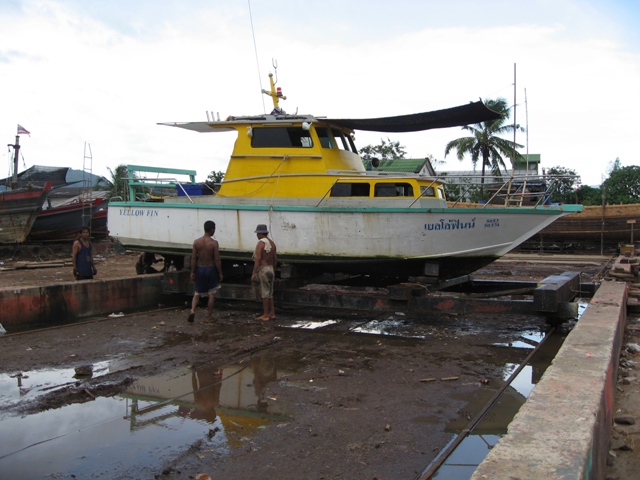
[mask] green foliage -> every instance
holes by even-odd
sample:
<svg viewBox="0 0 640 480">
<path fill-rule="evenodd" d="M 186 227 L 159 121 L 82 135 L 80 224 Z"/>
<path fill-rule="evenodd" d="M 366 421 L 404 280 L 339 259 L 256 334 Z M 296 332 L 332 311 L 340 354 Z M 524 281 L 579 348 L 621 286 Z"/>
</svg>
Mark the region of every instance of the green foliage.
<svg viewBox="0 0 640 480">
<path fill-rule="evenodd" d="M 444 186 L 446 197 L 448 201 L 461 202 L 467 202 L 478 203 L 483 197 L 481 186 L 477 185 L 471 183 L 471 179 L 460 179 L 460 183 L 446 183 Z"/>
<path fill-rule="evenodd" d="M 604 182 L 602 186 L 605 190 L 607 204 L 629 204 L 640 203 L 640 166 L 632 165 L 634 166 L 621 167 L 618 163 L 611 172 L 609 178 Z"/>
<path fill-rule="evenodd" d="M 213 170 L 209 175 L 206 182 L 207 186 L 217 193 L 220 188 L 220 184 L 224 176 L 224 172 L 221 170 L 217 171 Z"/>
<path fill-rule="evenodd" d="M 392 159 L 405 158 L 406 152 L 405 147 L 400 145 L 399 141 L 392 142 L 388 137 L 387 140 L 381 139 L 380 145 L 368 145 L 361 148 L 359 150 L 360 155 L 363 160 L 370 160 L 374 158 L 383 159 Z"/>
<path fill-rule="evenodd" d="M 462 129 L 471 133 L 471 136 L 459 138 L 448 143 L 445 148 L 445 158 L 452 150 L 456 151 L 458 160 L 462 161 L 466 154 L 470 156 L 475 170 L 478 161 L 481 161 L 482 183 L 484 183 L 485 168 L 490 168 L 494 175 L 500 175 L 500 168 L 507 169 L 503 157 L 510 158 L 514 157 L 514 150 L 523 146 L 499 136 L 516 130 L 525 131 L 519 125 L 505 124 L 510 114 L 507 102 L 503 97 L 493 100 L 486 100 L 485 105 L 492 110 L 501 113 L 502 117 L 496 120 L 484 122 L 474 125 L 463 126 Z M 515 150 L 516 160 L 522 160 L 525 158 Z"/>
<path fill-rule="evenodd" d="M 554 203 L 577 203 L 577 196 L 576 187 L 580 179 L 575 170 L 560 166 L 548 168 L 547 173 L 547 191 L 551 192 L 550 200 Z"/>
<path fill-rule="evenodd" d="M 578 203 L 587 206 L 596 206 L 602 204 L 602 192 L 601 188 L 596 188 L 584 185 L 577 189 L 576 193 L 577 195 Z"/>
<path fill-rule="evenodd" d="M 218 192 L 220 188 L 220 183 L 222 182 L 226 172 L 220 171 L 212 171 L 207 178 L 207 185 L 215 191 L 213 192 Z"/>
<path fill-rule="evenodd" d="M 123 164 L 119 164 L 114 170 L 108 167 L 107 168 L 111 176 L 110 180 L 111 184 L 107 198 L 119 197 L 123 200 L 127 198 L 128 192 L 127 184 L 128 172 L 127 166 Z"/>
<path fill-rule="evenodd" d="M 221 171 L 213 171 L 208 175 L 207 180 L 208 181 L 215 183 L 221 183 L 225 175 L 225 172 Z"/>
</svg>

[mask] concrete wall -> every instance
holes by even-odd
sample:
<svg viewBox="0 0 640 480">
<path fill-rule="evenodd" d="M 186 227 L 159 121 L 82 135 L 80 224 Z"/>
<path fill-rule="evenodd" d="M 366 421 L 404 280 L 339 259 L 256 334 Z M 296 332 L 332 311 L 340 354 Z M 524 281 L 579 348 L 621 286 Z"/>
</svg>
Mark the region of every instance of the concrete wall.
<svg viewBox="0 0 640 480">
<path fill-rule="evenodd" d="M 502 438 L 472 475 L 471 480 L 564 479 L 602 479 L 604 475 L 615 405 L 615 387 L 620 349 L 623 339 L 626 312 L 627 284 L 619 282 L 604 282 L 574 329 L 568 336 L 558 354 L 508 428 L 508 434 Z"/>
<path fill-rule="evenodd" d="M 99 315 L 103 315 L 119 312 L 128 312 L 156 307 L 161 300 L 162 290 L 161 285 L 163 274 L 152 274 L 112 280 L 90 280 L 35 287 L 0 288 L 0 323 L 6 328 L 27 325 L 33 323 L 55 323 Z"/>
</svg>

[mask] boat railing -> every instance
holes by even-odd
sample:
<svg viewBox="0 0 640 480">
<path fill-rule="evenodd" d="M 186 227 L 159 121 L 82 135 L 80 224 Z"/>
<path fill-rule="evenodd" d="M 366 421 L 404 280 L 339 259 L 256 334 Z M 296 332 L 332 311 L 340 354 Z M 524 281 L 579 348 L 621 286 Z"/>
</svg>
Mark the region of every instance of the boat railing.
<svg viewBox="0 0 640 480">
<path fill-rule="evenodd" d="M 494 176 L 484 176 L 484 183 L 480 175 L 475 176 L 463 175 L 455 176 L 448 175 L 437 177 L 445 183 L 448 197 L 454 195 L 455 199 L 450 206 L 454 207 L 461 203 L 478 203 L 483 204 L 483 208 L 495 205 L 522 207 L 523 206 L 533 207 L 551 204 L 551 195 L 562 187 L 579 181 L 579 177 L 575 175 L 515 175 L 506 179 Z"/>
<path fill-rule="evenodd" d="M 195 184 L 196 171 L 170 168 L 132 165 L 127 165 L 127 170 L 129 175 L 127 179 L 128 191 L 130 201 L 149 201 L 151 189 L 155 188 L 164 189 L 180 189 L 192 204 L 193 201 L 182 184 Z M 160 177 L 161 174 L 182 175 L 189 178 L 182 182 L 175 177 Z M 145 175 L 151 173 L 157 176 L 149 178 Z"/>
</svg>

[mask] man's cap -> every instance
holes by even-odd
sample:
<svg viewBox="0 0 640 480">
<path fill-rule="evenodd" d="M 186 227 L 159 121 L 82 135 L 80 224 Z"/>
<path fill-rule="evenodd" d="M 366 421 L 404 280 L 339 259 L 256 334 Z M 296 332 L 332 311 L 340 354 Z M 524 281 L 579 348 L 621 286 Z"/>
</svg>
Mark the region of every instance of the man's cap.
<svg viewBox="0 0 640 480">
<path fill-rule="evenodd" d="M 264 224 L 258 224 L 256 229 L 255 232 L 256 233 L 264 234 L 268 234 L 269 232 L 266 225 Z"/>
</svg>

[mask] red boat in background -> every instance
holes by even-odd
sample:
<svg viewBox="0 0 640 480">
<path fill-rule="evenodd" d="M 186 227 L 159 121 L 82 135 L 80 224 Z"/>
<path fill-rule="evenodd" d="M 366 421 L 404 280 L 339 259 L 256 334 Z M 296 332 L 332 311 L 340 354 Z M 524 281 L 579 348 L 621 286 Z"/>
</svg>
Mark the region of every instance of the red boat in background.
<svg viewBox="0 0 640 480">
<path fill-rule="evenodd" d="M 73 240 L 77 238 L 79 230 L 86 226 L 90 228 L 92 238 L 105 238 L 108 234 L 106 227 L 106 207 L 107 203 L 104 198 L 96 198 L 89 200 L 83 200 L 76 198 L 71 202 L 44 209 L 38 214 L 28 237 L 28 242 L 41 242 L 67 240 Z"/>
</svg>

